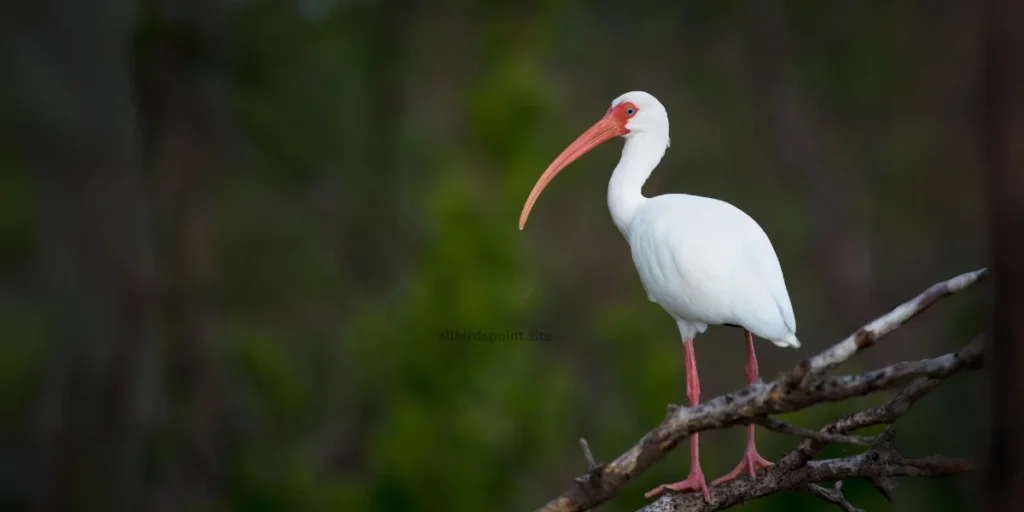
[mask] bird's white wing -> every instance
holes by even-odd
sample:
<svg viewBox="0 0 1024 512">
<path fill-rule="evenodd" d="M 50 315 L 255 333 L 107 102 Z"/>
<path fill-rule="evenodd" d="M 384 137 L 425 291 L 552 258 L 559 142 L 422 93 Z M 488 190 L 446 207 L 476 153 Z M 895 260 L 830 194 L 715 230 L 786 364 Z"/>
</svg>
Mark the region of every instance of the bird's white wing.
<svg viewBox="0 0 1024 512">
<path fill-rule="evenodd" d="M 631 223 L 629 237 L 632 255 L 642 282 L 650 295 L 677 319 L 698 324 L 737 324 L 759 336 L 782 344 L 795 344 L 796 323 L 778 259 L 767 236 L 756 222 L 738 208 L 719 200 L 683 194 L 671 194 L 652 198 L 645 203 Z"/>
</svg>

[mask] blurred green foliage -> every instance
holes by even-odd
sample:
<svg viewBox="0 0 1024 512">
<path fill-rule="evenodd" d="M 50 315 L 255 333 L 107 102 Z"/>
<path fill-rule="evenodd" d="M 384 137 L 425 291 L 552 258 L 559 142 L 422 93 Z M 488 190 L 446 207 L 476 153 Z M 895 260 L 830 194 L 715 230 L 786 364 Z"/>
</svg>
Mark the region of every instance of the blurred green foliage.
<svg viewBox="0 0 1024 512">
<path fill-rule="evenodd" d="M 162 238 L 181 228 L 200 258 L 187 302 L 202 335 L 187 334 L 173 310 L 160 317 L 163 356 L 174 360 L 178 337 L 201 336 L 201 364 L 192 360 L 176 378 L 199 380 L 200 390 L 165 382 L 171 397 L 148 439 L 147 486 L 156 496 L 199 467 L 212 474 L 202 496 L 180 510 L 530 510 L 561 492 L 586 467 L 575 440 L 585 436 L 601 461 L 616 457 L 661 419 L 666 404 L 684 401 L 682 352 L 671 319 L 643 296 L 624 244 L 604 209 L 604 188 L 618 150 L 603 148 L 573 165 L 542 196 L 525 233 L 515 227 L 520 207 L 545 164 L 624 91 L 643 88 L 663 99 L 672 120 L 672 146 L 646 193 L 683 191 L 723 198 L 750 212 L 773 238 L 783 263 L 806 348 L 797 353 L 760 345 L 766 379 L 939 279 L 984 265 L 976 228 L 982 216 L 972 144 L 962 123 L 965 82 L 943 79 L 971 68 L 954 5 L 787 1 L 777 13 L 790 43 L 779 45 L 789 64 L 776 71 L 796 86 L 797 118 L 809 119 L 821 177 L 835 186 L 820 191 L 778 154 L 780 129 L 769 120 L 776 94 L 755 70 L 764 20 L 748 7 L 728 3 L 661 2 L 639 5 L 568 0 L 419 2 L 245 0 L 185 8 L 197 19 L 143 9 L 135 43 L 141 83 L 162 51 L 186 57 L 165 88 L 212 92 L 219 101 L 197 104 L 202 125 L 213 124 L 215 163 L 191 182 L 195 225 L 165 224 Z M 0 300 L 5 339 L 0 346 L 0 400 L 25 417 L 34 417 L 57 351 L 41 318 L 48 303 L 34 290 L 36 206 L 29 167 L 4 154 L 0 160 L 0 241 L 5 263 L 18 270 Z M 957 298 L 851 367 L 932 355 L 966 342 L 984 318 L 975 298 Z M 949 417 L 947 405 L 974 396 L 970 382 L 951 382 L 898 427 L 906 454 L 971 450 L 972 417 Z M 731 330 L 713 330 L 695 344 L 706 398 L 743 385 L 741 336 Z M 834 217 L 815 208 L 846 200 L 856 211 L 830 229 L 863 250 L 865 304 L 843 303 L 845 265 L 832 260 L 814 220 Z M 967 499 L 959 483 L 924 481 L 902 485 L 896 494 L 905 510 L 956 510 Z M 602 510 L 635 510 L 649 487 L 685 476 L 685 447 L 639 479 Z M 711 478 L 732 468 L 741 453 L 743 431 L 702 435 L 704 470 Z M 447 329 L 552 332 L 553 341 L 443 341 Z M 740 510 L 829 510 L 829 504 L 787 493 L 744 505 Z M 884 400 L 877 397 L 789 414 L 786 421 L 814 427 L 854 407 Z M 153 152 L 147 162 L 154 197 L 161 197 L 167 175 L 187 173 Z M 866 482 L 848 482 L 847 497 L 868 511 L 890 508 Z M 141 115 L 152 148 L 174 128 L 143 105 Z M 772 460 L 796 444 L 792 438 L 760 432 L 761 453 Z M 208 462 L 180 456 L 197 443 Z M 157 216 L 174 216 L 156 199 Z M 179 256 L 160 254 L 167 267 Z M 814 194 L 837 193 L 816 204 Z"/>
</svg>

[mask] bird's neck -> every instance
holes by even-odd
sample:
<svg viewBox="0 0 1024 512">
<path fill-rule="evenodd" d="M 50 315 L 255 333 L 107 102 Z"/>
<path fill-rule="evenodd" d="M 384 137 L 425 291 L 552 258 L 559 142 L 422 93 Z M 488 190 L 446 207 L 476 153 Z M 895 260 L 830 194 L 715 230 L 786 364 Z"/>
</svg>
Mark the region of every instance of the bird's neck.
<svg viewBox="0 0 1024 512">
<path fill-rule="evenodd" d="M 632 220 L 642 204 L 647 200 L 642 194 L 642 187 L 662 158 L 668 145 L 668 136 L 649 133 L 637 133 L 627 138 L 623 149 L 621 158 L 611 177 L 608 190 L 608 205 L 613 220 L 622 234 L 627 237 Z"/>
</svg>

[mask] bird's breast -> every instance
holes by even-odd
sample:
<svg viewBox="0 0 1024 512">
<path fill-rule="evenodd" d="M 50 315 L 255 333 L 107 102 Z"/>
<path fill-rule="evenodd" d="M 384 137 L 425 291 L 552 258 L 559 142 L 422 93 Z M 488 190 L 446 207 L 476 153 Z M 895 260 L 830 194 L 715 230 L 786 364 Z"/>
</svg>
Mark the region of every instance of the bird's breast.
<svg viewBox="0 0 1024 512">
<path fill-rule="evenodd" d="M 729 270 L 735 268 L 733 252 L 728 250 L 727 241 L 716 241 L 696 226 L 686 222 L 665 222 L 649 219 L 638 219 L 631 232 L 630 241 L 631 253 L 640 278 L 651 299 L 679 320 L 717 324 L 729 319 L 732 299 L 731 285 L 733 278 Z"/>
</svg>

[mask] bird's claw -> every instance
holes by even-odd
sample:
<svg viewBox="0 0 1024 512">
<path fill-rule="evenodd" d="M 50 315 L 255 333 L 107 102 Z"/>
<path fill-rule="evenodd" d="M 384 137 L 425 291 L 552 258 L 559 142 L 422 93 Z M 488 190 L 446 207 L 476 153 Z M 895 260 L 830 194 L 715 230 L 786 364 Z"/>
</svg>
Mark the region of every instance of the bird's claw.
<svg viewBox="0 0 1024 512">
<path fill-rule="evenodd" d="M 771 467 L 773 463 L 762 458 L 754 448 L 748 447 L 743 457 L 739 463 L 730 473 L 718 478 L 712 482 L 713 486 L 738 478 L 746 470 L 752 481 L 756 479 L 756 470 Z"/>
<path fill-rule="evenodd" d="M 700 490 L 704 497 L 705 501 L 711 502 L 710 493 L 704 475 L 699 468 L 695 470 L 692 470 L 686 479 L 675 483 L 661 485 L 654 489 L 645 493 L 645 498 L 650 498 L 659 494 L 666 490 L 670 490 L 678 492 L 683 492 L 695 490 Z"/>
</svg>

